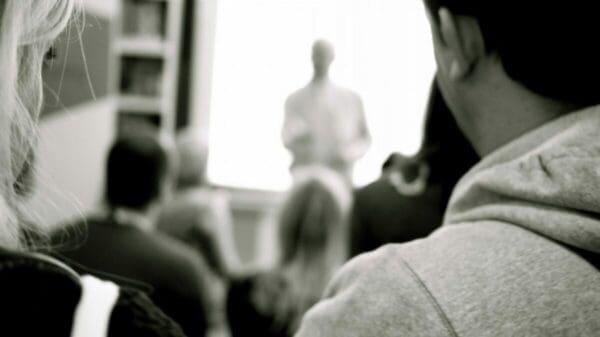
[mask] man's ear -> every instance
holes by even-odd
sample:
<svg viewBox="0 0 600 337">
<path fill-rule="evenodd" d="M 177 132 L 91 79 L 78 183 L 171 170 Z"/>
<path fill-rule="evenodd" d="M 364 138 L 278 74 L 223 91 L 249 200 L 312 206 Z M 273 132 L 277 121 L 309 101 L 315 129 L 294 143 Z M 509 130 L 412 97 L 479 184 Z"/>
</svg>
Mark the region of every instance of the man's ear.
<svg viewBox="0 0 600 337">
<path fill-rule="evenodd" d="M 436 40 L 438 50 L 442 57 L 437 58 L 440 63 L 440 71 L 446 72 L 446 76 L 452 80 L 458 80 L 462 79 L 470 74 L 477 64 L 485 55 L 486 51 L 483 36 L 477 20 L 473 17 L 461 15 L 456 15 L 446 8 L 441 8 L 438 13 L 438 18 L 433 26 L 434 39 Z"/>
</svg>

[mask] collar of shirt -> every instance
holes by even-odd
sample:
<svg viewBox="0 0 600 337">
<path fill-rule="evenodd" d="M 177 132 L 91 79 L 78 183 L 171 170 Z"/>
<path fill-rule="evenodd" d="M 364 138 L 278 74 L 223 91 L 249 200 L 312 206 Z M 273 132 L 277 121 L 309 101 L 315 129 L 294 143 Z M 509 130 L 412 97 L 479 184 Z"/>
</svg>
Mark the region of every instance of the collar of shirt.
<svg viewBox="0 0 600 337">
<path fill-rule="evenodd" d="M 150 232 L 153 228 L 153 223 L 148 216 L 144 214 L 137 211 L 125 208 L 118 208 L 113 211 L 113 216 L 117 224 L 124 226 L 131 226 L 136 228 L 145 232 Z"/>
</svg>

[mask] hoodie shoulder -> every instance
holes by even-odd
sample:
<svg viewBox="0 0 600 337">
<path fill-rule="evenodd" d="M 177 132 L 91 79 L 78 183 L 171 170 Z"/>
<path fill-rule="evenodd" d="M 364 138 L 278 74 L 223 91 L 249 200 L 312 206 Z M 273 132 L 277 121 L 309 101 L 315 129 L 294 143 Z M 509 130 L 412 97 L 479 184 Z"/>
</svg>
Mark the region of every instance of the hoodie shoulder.
<svg viewBox="0 0 600 337">
<path fill-rule="evenodd" d="M 402 246 L 402 256 L 426 286 L 450 321 L 458 335 L 489 336 L 486 332 L 495 331 L 494 336 L 562 336 L 567 335 L 596 336 L 600 323 L 597 319 L 600 314 L 600 275 L 593 266 L 569 249 L 543 236 L 512 224 L 495 221 L 477 222 L 444 226 L 426 239 L 414 241 Z"/>
<path fill-rule="evenodd" d="M 352 260 L 337 274 L 326 292 L 324 299 L 307 313 L 298 333 L 298 337 L 343 336 L 560 336 L 568 335 L 596 336 L 600 328 L 600 274 L 587 262 L 568 249 L 540 235 L 511 224 L 494 221 L 445 226 L 427 238 L 400 245 L 390 245 Z"/>
<path fill-rule="evenodd" d="M 344 266 L 334 278 L 325 293 L 324 299 L 309 311 L 304 318 L 297 337 L 378 336 L 383 337 L 405 335 L 416 336 L 457 336 L 446 316 L 424 284 L 405 261 L 402 257 L 402 245 L 390 245 L 373 252 L 359 256 Z"/>
</svg>

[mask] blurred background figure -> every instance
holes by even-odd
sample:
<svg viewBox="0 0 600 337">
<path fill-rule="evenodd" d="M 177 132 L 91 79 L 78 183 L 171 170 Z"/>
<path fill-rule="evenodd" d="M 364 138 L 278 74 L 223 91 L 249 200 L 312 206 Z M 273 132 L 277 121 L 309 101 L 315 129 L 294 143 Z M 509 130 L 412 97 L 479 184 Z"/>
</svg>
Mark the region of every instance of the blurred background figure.
<svg viewBox="0 0 600 337">
<path fill-rule="evenodd" d="M 275 269 L 232 282 L 227 299 L 227 313 L 233 337 L 251 336 L 274 337 L 292 336 L 298 326 L 303 315 L 321 296 L 327 283 L 333 274 L 347 259 L 348 226 L 347 222 L 351 204 L 351 191 L 344 178 L 338 173 L 326 168 L 310 168 L 300 173 L 281 210 L 279 222 L 279 234 L 281 254 L 279 265 Z"/>
<path fill-rule="evenodd" d="M 318 40 L 313 44 L 312 53 L 312 59 L 314 72 L 313 77 L 308 85 L 291 94 L 286 101 L 284 122 L 282 136 L 285 147 L 290 151 L 293 157 L 291 169 L 293 176 L 296 169 L 304 166 L 318 164 L 328 167 L 344 175 L 351 182 L 354 163 L 364 155 L 370 146 L 370 137 L 365 118 L 361 98 L 354 92 L 337 86 L 329 79 L 329 68 L 335 57 L 334 47 L 326 40 Z"/>
<path fill-rule="evenodd" d="M 99 272 L 126 278 L 150 287 L 148 294 L 160 308 L 180 324 L 188 336 L 205 336 L 208 330 L 218 325 L 217 315 L 219 307 L 217 293 L 219 286 L 210 269 L 203 259 L 191 249 L 171 238 L 155 231 L 155 223 L 163 203 L 173 185 L 174 169 L 173 157 L 167 151 L 159 136 L 150 129 L 140 125 L 136 132 L 121 136 L 115 141 L 108 155 L 105 197 L 108 211 L 101 216 L 90 218 L 58 233 L 55 240 L 69 263 L 74 263 Z"/>
<path fill-rule="evenodd" d="M 478 157 L 459 129 L 443 99 L 435 81 L 432 88 L 426 116 L 424 139 L 420 151 L 414 156 L 409 157 L 396 153 L 392 154 L 383 165 L 381 177 L 376 181 L 356 191 L 353 211 L 351 237 L 351 255 L 354 256 L 377 248 L 388 243 L 402 243 L 427 236 L 441 225 L 444 212 L 453 188 L 463 174 L 478 161 Z"/>
<path fill-rule="evenodd" d="M 419 158 L 415 157 L 405 156 L 399 153 L 393 153 L 386 161 L 382 167 L 383 175 L 387 175 L 390 183 L 398 193 L 407 196 L 415 196 L 423 194 L 426 188 L 429 174 L 429 166 Z"/>
<path fill-rule="evenodd" d="M 441 185 L 437 184 L 431 184 L 429 178 L 429 166 L 424 160 L 416 156 L 409 157 L 396 153 L 391 155 L 384 164 L 381 177 L 376 181 L 356 191 L 352 222 L 351 247 L 351 252 L 353 256 L 376 249 L 384 244 L 409 241 L 426 236 L 441 225 L 443 214 Z"/>
<path fill-rule="evenodd" d="M 206 143 L 201 140 L 199 133 L 191 129 L 182 131 L 177 135 L 176 145 L 179 161 L 176 191 L 172 199 L 164 205 L 158 218 L 157 229 L 189 245 L 205 258 L 215 274 L 225 278 L 240 271 L 240 260 L 233 240 L 232 223 L 232 217 L 230 207 L 229 194 L 225 191 L 210 187 L 206 182 L 205 171 L 208 149 Z"/>
</svg>

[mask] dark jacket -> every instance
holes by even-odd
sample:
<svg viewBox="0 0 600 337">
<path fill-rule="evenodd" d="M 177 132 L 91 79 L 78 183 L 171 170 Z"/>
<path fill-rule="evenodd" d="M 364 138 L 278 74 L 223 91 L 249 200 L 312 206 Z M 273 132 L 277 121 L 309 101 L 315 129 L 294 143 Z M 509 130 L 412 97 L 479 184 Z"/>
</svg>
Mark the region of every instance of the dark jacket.
<svg viewBox="0 0 600 337">
<path fill-rule="evenodd" d="M 278 317 L 286 309 L 277 307 L 275 299 L 279 298 L 287 290 L 287 285 L 284 278 L 278 277 L 276 273 L 264 273 L 231 281 L 227 299 L 227 315 L 230 327 L 232 337 L 252 337 L 256 336 L 265 337 L 291 337 L 292 333 L 290 328 L 291 324 L 290 317 Z"/>
<path fill-rule="evenodd" d="M 1 336 L 46 336 L 67 337 L 71 335 L 74 313 L 80 299 L 82 291 L 78 275 L 62 267 L 57 263 L 53 263 L 51 259 L 16 253 L 0 249 L 0 324 Z M 119 297 L 111 313 L 108 333 L 108 337 L 185 337 L 180 327 L 158 309 L 145 294 L 131 288 L 121 287 L 119 291 Z"/>
<path fill-rule="evenodd" d="M 54 241 L 58 243 L 60 252 L 66 259 L 91 269 L 116 275 L 141 282 L 150 286 L 149 296 L 161 309 L 181 325 L 188 336 L 205 336 L 211 303 L 210 294 L 210 273 L 205 263 L 195 252 L 173 239 L 159 233 L 145 232 L 126 224 L 120 224 L 110 218 L 91 219 L 85 223 L 79 223 L 56 235 Z"/>
<path fill-rule="evenodd" d="M 421 194 L 410 196 L 400 194 L 392 185 L 385 176 L 376 181 L 356 191 L 352 217 L 351 238 L 351 256 L 373 250 L 388 243 L 401 243 L 425 237 L 441 225 L 445 201 L 442 195 L 441 185 L 437 184 L 429 184 Z"/>
</svg>

